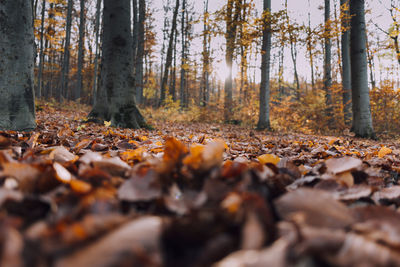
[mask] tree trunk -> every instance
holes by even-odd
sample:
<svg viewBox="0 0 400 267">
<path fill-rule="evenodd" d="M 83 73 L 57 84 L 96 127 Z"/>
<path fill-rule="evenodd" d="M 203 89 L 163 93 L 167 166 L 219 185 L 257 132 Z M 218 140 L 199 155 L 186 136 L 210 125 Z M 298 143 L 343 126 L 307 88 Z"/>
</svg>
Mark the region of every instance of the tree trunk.
<svg viewBox="0 0 400 267">
<path fill-rule="evenodd" d="M 180 84 L 180 103 L 181 107 L 187 107 L 186 104 L 185 100 L 186 98 L 185 93 L 186 83 L 185 64 L 187 63 L 186 52 L 186 40 L 185 27 L 185 20 L 186 4 L 186 0 L 183 0 L 182 4 L 181 19 L 181 34 L 182 38 L 181 59 L 181 63 Z"/>
<path fill-rule="evenodd" d="M 340 5 L 341 3 L 342 33 L 341 43 L 342 61 L 342 82 L 343 98 L 344 116 L 344 120 L 346 125 L 351 125 L 352 114 L 351 107 L 351 77 L 350 54 L 350 30 L 349 26 L 350 15 L 348 10 L 349 0 L 341 0 Z"/>
<path fill-rule="evenodd" d="M 135 73 L 136 95 L 136 100 L 138 104 L 142 104 L 143 102 L 143 63 L 145 39 L 145 31 L 144 26 L 145 22 L 146 12 L 145 0 L 139 0 L 139 11 L 138 34 L 138 44 L 137 49 Z"/>
<path fill-rule="evenodd" d="M 138 4 L 137 0 L 132 0 L 132 5 L 133 23 L 133 43 L 132 47 L 134 58 L 133 63 L 134 61 L 134 68 L 136 68 L 136 61 L 138 50 L 137 52 L 139 39 L 138 33 L 139 35 L 139 31 L 138 10 Z"/>
<path fill-rule="evenodd" d="M 93 85 L 92 96 L 93 94 L 93 105 L 95 105 L 96 97 L 96 93 L 98 89 L 98 68 L 99 62 L 98 64 L 99 54 L 99 42 L 100 24 L 101 4 L 101 0 L 97 0 L 96 9 L 96 16 L 95 29 L 96 33 L 95 40 L 96 49 L 95 54 L 94 68 Z"/>
<path fill-rule="evenodd" d="M 103 25 L 103 38 L 102 68 L 100 86 L 97 96 L 101 98 L 106 97 L 107 101 L 97 99 L 92 111 L 89 116 L 94 119 L 101 120 L 111 120 L 111 125 L 117 127 L 134 128 L 138 128 L 146 126 L 144 119 L 136 106 L 133 72 L 133 62 L 132 39 L 130 15 L 130 0 L 104 0 Z"/>
<path fill-rule="evenodd" d="M 40 50 L 39 59 L 38 78 L 37 93 L 37 97 L 40 98 L 42 97 L 42 77 L 43 73 L 44 53 L 43 41 L 44 33 L 44 26 L 45 14 L 46 4 L 46 0 L 42 0 L 41 22 L 40 41 Z"/>
<path fill-rule="evenodd" d="M 23 131 L 32 130 L 36 127 L 35 120 L 34 91 L 33 85 L 34 43 L 34 37 L 32 19 L 32 5 L 31 1 L 21 0 L 15 0 L 11 1 L 0 1 L 0 68 L 0 130 L 14 130 Z"/>
<path fill-rule="evenodd" d="M 269 106 L 270 96 L 270 66 L 271 44 L 271 0 L 263 0 L 264 7 L 263 22 L 263 34 L 262 49 L 261 76 L 260 95 L 259 118 L 257 129 L 270 129 L 270 110 Z"/>
<path fill-rule="evenodd" d="M 82 77 L 83 75 L 84 53 L 84 49 L 85 25 L 85 0 L 80 0 L 80 17 L 79 34 L 78 55 L 78 61 L 77 80 L 77 84 L 74 96 L 74 99 L 77 100 L 81 98 L 81 93 L 83 90 L 83 81 Z"/>
<path fill-rule="evenodd" d="M 360 137 L 369 138 L 375 138 L 375 134 L 373 128 L 371 114 L 369 93 L 368 84 L 368 75 L 366 49 L 366 30 L 365 19 L 364 0 L 350 0 L 351 28 L 350 46 L 351 62 L 351 71 L 353 114 L 353 128 L 356 135 Z"/>
<path fill-rule="evenodd" d="M 234 0 L 228 0 L 226 13 L 226 35 L 225 33 L 226 41 L 226 54 L 225 56 L 226 66 L 228 70 L 228 74 L 225 79 L 224 90 L 225 97 L 224 95 L 224 118 L 226 122 L 230 121 L 232 117 L 233 113 L 232 109 L 233 107 L 233 92 L 232 69 L 233 57 L 235 48 L 235 44 L 237 23 L 240 13 L 240 7 L 238 3 Z"/>
<path fill-rule="evenodd" d="M 166 62 L 164 68 L 164 72 L 161 85 L 161 89 L 160 104 L 163 104 L 166 98 L 166 94 L 168 81 L 169 68 L 170 69 L 172 62 L 172 58 L 174 35 L 176 31 L 176 26 L 177 16 L 179 9 L 179 0 L 176 0 L 175 9 L 173 15 L 172 25 L 170 34 L 169 39 L 169 43 L 167 53 Z"/>
<path fill-rule="evenodd" d="M 202 58 L 203 62 L 202 71 L 201 94 L 201 105 L 203 106 L 207 106 L 208 102 L 208 93 L 209 95 L 208 88 L 208 83 L 209 83 L 208 79 L 209 75 L 208 76 L 209 68 L 209 60 L 208 39 L 209 34 L 208 29 L 209 29 L 208 22 L 208 0 L 204 0 L 203 5 L 204 3 L 203 22 L 203 44 Z"/>
<path fill-rule="evenodd" d="M 374 76 L 374 66 L 373 61 L 374 63 L 374 57 L 372 52 L 371 52 L 369 43 L 368 39 L 368 35 L 366 35 L 366 43 L 367 59 L 369 70 L 369 75 L 371 84 L 371 88 L 374 89 L 376 86 L 376 84 Z"/>
<path fill-rule="evenodd" d="M 324 86 L 325 96 L 326 110 L 328 118 L 332 123 L 333 116 L 331 88 L 332 84 L 331 67 L 331 31 L 330 8 L 330 0 L 325 0 L 325 26 L 324 37 L 325 41 L 324 44 L 325 48 L 324 65 Z"/>
<path fill-rule="evenodd" d="M 58 101 L 61 101 L 63 96 L 65 97 L 67 94 L 69 78 L 69 67 L 70 55 L 70 51 L 69 46 L 70 48 L 71 30 L 71 25 L 73 4 L 73 0 L 68 0 L 68 6 L 66 22 L 66 33 L 64 51 L 64 57 L 61 75 L 61 88 Z"/>
</svg>

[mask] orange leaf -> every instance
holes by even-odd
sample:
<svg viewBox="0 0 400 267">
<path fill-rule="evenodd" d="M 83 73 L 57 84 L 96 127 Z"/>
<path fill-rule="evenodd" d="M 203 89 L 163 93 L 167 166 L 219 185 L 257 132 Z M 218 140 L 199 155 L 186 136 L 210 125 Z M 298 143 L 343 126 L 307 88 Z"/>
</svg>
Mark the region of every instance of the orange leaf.
<svg viewBox="0 0 400 267">
<path fill-rule="evenodd" d="M 262 155 L 257 158 L 261 164 L 271 163 L 275 165 L 276 165 L 280 162 L 280 158 L 278 156 L 271 154 L 265 154 L 263 155 Z"/>
<path fill-rule="evenodd" d="M 384 146 L 383 146 L 378 153 L 378 157 L 381 158 L 385 157 L 387 155 L 392 153 L 392 149 L 388 148 Z"/>
<path fill-rule="evenodd" d="M 92 188 L 92 187 L 90 184 L 80 180 L 74 179 L 72 181 L 71 179 L 70 185 L 71 189 L 76 193 L 81 194 L 85 194 L 90 192 Z"/>
</svg>

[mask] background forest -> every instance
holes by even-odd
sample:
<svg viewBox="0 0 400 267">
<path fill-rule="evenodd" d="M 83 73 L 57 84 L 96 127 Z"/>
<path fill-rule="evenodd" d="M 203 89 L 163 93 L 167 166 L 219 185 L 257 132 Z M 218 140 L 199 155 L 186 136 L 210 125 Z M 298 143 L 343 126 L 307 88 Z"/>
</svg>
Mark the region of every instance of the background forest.
<svg viewBox="0 0 400 267">
<path fill-rule="evenodd" d="M 255 125 L 258 119 L 262 28 L 262 1 L 250 0 L 208 1 L 174 0 L 156 1 L 132 0 L 132 29 L 137 102 L 144 111 L 144 116 L 149 118 L 184 121 L 227 121 L 248 125 Z M 270 16 L 272 36 L 270 87 L 271 127 L 276 130 L 293 130 L 308 133 L 342 132 L 350 127 L 351 111 L 346 111 L 350 97 L 343 88 L 342 49 L 341 36 L 346 30 L 346 7 L 338 0 L 324 1 L 286 1 L 273 5 Z M 101 61 L 102 5 L 101 0 L 34 0 L 34 9 L 36 46 L 35 75 L 35 89 L 37 98 L 54 101 L 77 100 L 85 104 L 92 104 L 97 87 Z M 399 130 L 400 107 L 398 90 L 400 81 L 400 50 L 398 42 L 400 14 L 398 1 L 394 0 L 368 1 L 366 7 L 368 72 L 372 114 L 375 131 L 379 134 L 395 135 Z M 223 112 L 226 92 L 225 80 L 229 73 L 233 74 L 231 113 Z M 330 84 L 325 85 L 325 64 L 327 39 L 329 41 L 331 80 Z M 326 95 L 331 95 L 331 101 L 326 101 Z M 226 64 L 230 59 L 234 64 Z"/>
</svg>

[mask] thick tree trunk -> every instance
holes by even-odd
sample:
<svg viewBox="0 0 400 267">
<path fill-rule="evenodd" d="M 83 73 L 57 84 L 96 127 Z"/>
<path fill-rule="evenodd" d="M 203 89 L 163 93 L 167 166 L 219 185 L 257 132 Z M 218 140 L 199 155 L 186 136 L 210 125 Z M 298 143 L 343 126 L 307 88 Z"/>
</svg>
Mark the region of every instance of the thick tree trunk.
<svg viewBox="0 0 400 267">
<path fill-rule="evenodd" d="M 31 1 L 21 0 L 15 0 L 11 1 L 0 1 L 0 99 L 0 130 L 19 130 L 23 131 L 32 130 L 36 127 L 35 122 L 34 91 L 33 85 L 34 43 L 34 37 L 32 21 L 32 5 Z"/>
<path fill-rule="evenodd" d="M 168 80 L 168 76 L 172 62 L 172 54 L 174 37 L 176 30 L 177 19 L 177 15 L 179 10 L 179 0 L 176 0 L 175 8 L 174 10 L 172 24 L 171 30 L 169 38 L 169 42 L 168 47 L 166 61 L 164 68 L 164 73 L 162 79 L 161 87 L 160 104 L 163 104 L 166 98 Z"/>
<path fill-rule="evenodd" d="M 324 65 L 324 86 L 325 96 L 326 110 L 328 118 L 332 123 L 333 116 L 331 88 L 332 84 L 331 65 L 331 37 L 330 39 L 331 31 L 330 8 L 330 0 L 325 0 L 325 37 L 324 35 L 325 40 L 324 44 L 325 48 Z"/>
<path fill-rule="evenodd" d="M 77 84 L 74 96 L 75 100 L 79 100 L 81 96 L 81 92 L 83 91 L 83 81 L 82 77 L 83 75 L 84 53 L 84 49 L 85 26 L 85 0 L 80 0 L 80 17 L 79 34 L 78 55 L 78 61 L 77 80 Z"/>
<path fill-rule="evenodd" d="M 351 44 L 350 48 L 351 60 L 351 71 L 353 115 L 353 128 L 356 135 L 360 137 L 369 138 L 375 138 L 375 134 L 373 128 L 371 114 L 369 93 L 368 84 L 368 72 L 366 50 L 366 30 L 365 19 L 364 0 L 350 0 L 351 28 Z"/>
<path fill-rule="evenodd" d="M 264 6 L 263 27 L 262 55 L 261 70 L 260 101 L 259 114 L 259 119 L 257 127 L 259 129 L 270 129 L 270 110 L 269 106 L 270 96 L 270 66 L 271 44 L 271 24 L 270 20 L 271 10 L 271 0 L 264 0 L 263 2 Z"/>
<path fill-rule="evenodd" d="M 348 10 L 349 0 L 341 0 L 340 5 L 341 3 L 342 33 L 341 43 L 342 61 L 342 86 L 343 94 L 344 120 L 346 125 L 351 125 L 352 115 L 351 106 L 351 76 L 350 53 L 350 29 L 349 25 L 350 15 Z"/>
<path fill-rule="evenodd" d="M 143 63 L 145 39 L 145 31 L 144 27 L 146 12 L 145 0 L 139 0 L 139 11 L 138 34 L 138 42 L 136 60 L 135 74 L 136 94 L 136 100 L 138 104 L 142 104 L 143 102 Z"/>
<path fill-rule="evenodd" d="M 44 33 L 44 26 L 45 14 L 46 4 L 46 0 L 43 0 L 42 3 L 41 18 L 41 22 L 40 41 L 40 48 L 39 59 L 38 76 L 37 93 L 37 97 L 40 98 L 42 97 L 42 77 L 43 73 L 44 53 L 43 41 Z"/>
<path fill-rule="evenodd" d="M 132 0 L 132 5 L 133 23 L 133 35 L 132 48 L 134 56 L 134 61 L 133 59 L 134 64 L 134 68 L 136 68 L 136 61 L 138 50 L 137 52 L 138 47 L 139 35 L 138 37 L 139 32 L 139 28 L 138 13 L 138 0 Z"/>
<path fill-rule="evenodd" d="M 233 92 L 232 69 L 233 57 L 235 48 L 235 44 L 237 23 L 240 13 L 240 7 L 238 3 L 234 0 L 228 0 L 226 13 L 226 35 L 225 33 L 226 41 L 226 52 L 225 56 L 226 66 L 229 73 L 225 79 L 224 90 L 225 97 L 224 95 L 224 118 L 226 122 L 230 121 L 232 117 L 233 113 Z"/>
<path fill-rule="evenodd" d="M 66 33 L 64 51 L 64 57 L 62 69 L 61 74 L 61 88 L 59 96 L 60 98 L 58 99 L 60 102 L 62 97 L 66 97 L 68 88 L 69 77 L 69 73 L 70 51 L 70 46 L 72 17 L 73 1 L 74 0 L 68 0 L 68 6 L 66 22 Z"/>
<path fill-rule="evenodd" d="M 111 120 L 111 125 L 117 127 L 134 128 L 138 128 L 146 126 L 144 119 L 136 106 L 133 72 L 133 62 L 132 39 L 130 16 L 130 0 L 104 0 L 103 25 L 104 25 L 103 38 L 102 68 L 100 86 L 97 96 L 101 98 L 96 100 L 96 103 L 89 117 L 100 120 Z M 104 102 L 104 96 L 108 101 Z"/>
</svg>

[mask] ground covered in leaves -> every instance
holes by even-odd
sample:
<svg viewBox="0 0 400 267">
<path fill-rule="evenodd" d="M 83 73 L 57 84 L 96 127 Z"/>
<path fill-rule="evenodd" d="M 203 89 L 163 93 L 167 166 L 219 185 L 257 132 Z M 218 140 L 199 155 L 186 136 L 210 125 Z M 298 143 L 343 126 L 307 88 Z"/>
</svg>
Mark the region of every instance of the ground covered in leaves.
<svg viewBox="0 0 400 267">
<path fill-rule="evenodd" d="M 82 122 L 87 113 L 78 109 L 61 110 L 45 104 L 38 113 L 38 128 L 32 133 L 0 132 L 0 266 L 247 266 L 400 266 L 400 186 L 397 181 L 400 170 L 400 145 L 396 142 L 383 142 L 359 140 L 349 136 L 325 137 L 259 132 L 235 126 L 198 124 L 175 124 L 154 121 L 155 130 L 132 130 L 111 128 L 106 121 L 103 125 Z"/>
</svg>

